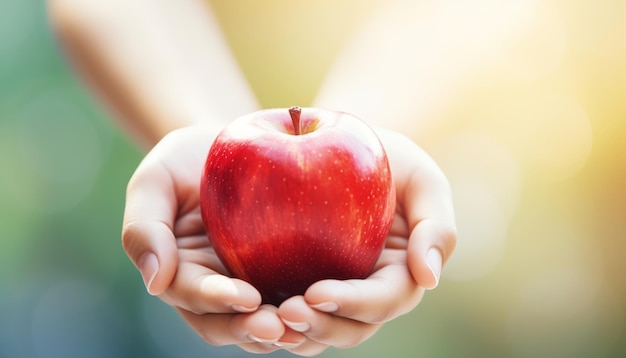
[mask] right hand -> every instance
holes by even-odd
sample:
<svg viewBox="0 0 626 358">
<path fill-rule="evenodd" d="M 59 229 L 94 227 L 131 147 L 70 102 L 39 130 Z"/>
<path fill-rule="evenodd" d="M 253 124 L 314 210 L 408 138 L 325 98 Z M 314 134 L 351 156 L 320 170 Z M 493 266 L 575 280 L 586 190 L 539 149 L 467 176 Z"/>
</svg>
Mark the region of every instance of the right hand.
<svg viewBox="0 0 626 358">
<path fill-rule="evenodd" d="M 173 131 L 162 139 L 148 154 L 140 164 L 128 184 L 122 234 L 122 242 L 127 255 L 140 271 L 148 292 L 174 307 L 187 323 L 208 343 L 219 346 L 236 344 L 246 351 L 257 353 L 267 353 L 280 348 L 301 345 L 307 337 L 286 327 L 278 316 L 276 307 L 261 304 L 261 295 L 253 286 L 241 280 L 228 277 L 227 272 L 217 257 L 206 235 L 200 214 L 199 201 L 199 188 L 201 173 L 207 153 L 220 128 L 194 126 Z"/>
</svg>

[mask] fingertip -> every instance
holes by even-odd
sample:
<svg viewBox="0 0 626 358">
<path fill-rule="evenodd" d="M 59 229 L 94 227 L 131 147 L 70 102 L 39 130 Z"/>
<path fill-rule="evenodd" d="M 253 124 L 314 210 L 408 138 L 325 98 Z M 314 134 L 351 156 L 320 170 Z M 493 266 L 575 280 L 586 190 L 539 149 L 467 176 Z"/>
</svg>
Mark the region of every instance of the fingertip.
<svg viewBox="0 0 626 358">
<path fill-rule="evenodd" d="M 440 250 L 435 247 L 434 247 L 420 251 L 408 256 L 408 262 L 411 273 L 418 285 L 427 290 L 433 290 L 438 286 L 440 279 L 442 268 L 442 260 Z"/>
<path fill-rule="evenodd" d="M 145 268 L 143 266 L 139 266 L 140 271 L 147 291 L 150 295 L 157 296 L 165 292 L 170 286 L 176 273 L 177 257 L 170 257 L 165 259 L 166 255 L 161 255 L 162 258 L 152 253 L 148 253 L 144 264 Z"/>
<path fill-rule="evenodd" d="M 258 290 L 247 282 L 239 279 L 231 279 L 234 285 L 234 291 L 230 295 L 230 299 L 233 303 L 231 307 L 235 311 L 241 313 L 250 313 L 258 310 L 262 303 L 262 298 Z"/>
<path fill-rule="evenodd" d="M 344 297 L 352 297 L 354 293 L 354 287 L 345 281 L 328 279 L 316 282 L 316 283 L 309 287 L 305 293 L 304 298 L 307 304 L 311 307 L 317 310 L 328 313 L 334 312 L 339 309 L 339 298 Z"/>
<path fill-rule="evenodd" d="M 303 344 L 307 342 L 307 337 L 301 333 L 290 329 L 287 329 L 283 335 L 278 341 L 273 343 L 274 346 L 281 349 L 293 349 L 299 347 Z"/>
<path fill-rule="evenodd" d="M 432 276 L 431 283 L 430 285 L 424 286 L 424 288 L 431 290 L 437 287 L 439 282 L 442 269 L 442 255 L 439 249 L 433 247 L 428 250 L 426 260 Z"/>
<path fill-rule="evenodd" d="M 122 244 L 127 255 L 139 270 L 144 283 L 149 294 L 154 295 L 158 295 L 165 291 L 171 283 L 175 275 L 178 262 L 178 255 L 174 237 L 169 228 L 161 223 L 149 222 L 141 222 L 136 221 L 125 224 L 122 233 Z"/>
<path fill-rule="evenodd" d="M 283 302 L 278 308 L 278 315 L 284 324 L 296 332 L 304 332 L 310 329 L 310 313 L 311 309 L 308 305 L 303 296 L 294 296 Z"/>
<path fill-rule="evenodd" d="M 242 305 L 238 304 L 234 304 L 231 306 L 234 311 L 241 313 L 251 313 L 257 310 L 258 308 L 258 306 L 256 305 L 249 307 Z"/>
<path fill-rule="evenodd" d="M 419 285 L 426 289 L 431 290 L 438 286 L 444 265 L 454 249 L 456 242 L 456 230 L 442 223 L 432 220 L 423 220 L 414 229 L 411 235 L 408 251 L 408 263 L 411 273 Z"/>
<path fill-rule="evenodd" d="M 337 311 L 339 310 L 339 306 L 337 302 L 331 301 L 327 301 L 316 304 L 310 306 L 317 310 L 328 313 L 332 313 Z"/>
<path fill-rule="evenodd" d="M 157 258 L 155 254 L 150 252 L 143 255 L 139 260 L 137 265 L 139 269 L 146 288 L 149 294 L 154 295 L 159 294 L 151 288 L 155 278 L 158 273 L 159 267 L 159 263 Z"/>
<path fill-rule="evenodd" d="M 263 343 L 271 343 L 276 342 L 285 334 L 285 327 L 282 321 L 277 314 L 277 308 L 273 306 L 265 304 L 260 306 L 258 310 L 250 314 L 242 315 L 235 320 L 240 321 L 233 326 L 238 328 L 237 329 L 247 333 L 246 337 L 254 342 Z"/>
<path fill-rule="evenodd" d="M 203 308 L 199 309 L 208 312 L 215 312 L 230 313 L 234 312 L 243 313 L 251 313 L 258 310 L 262 302 L 260 293 L 251 285 L 245 281 L 214 273 L 204 273 L 199 282 L 199 286 L 191 291 L 199 302 L 198 306 Z"/>
</svg>

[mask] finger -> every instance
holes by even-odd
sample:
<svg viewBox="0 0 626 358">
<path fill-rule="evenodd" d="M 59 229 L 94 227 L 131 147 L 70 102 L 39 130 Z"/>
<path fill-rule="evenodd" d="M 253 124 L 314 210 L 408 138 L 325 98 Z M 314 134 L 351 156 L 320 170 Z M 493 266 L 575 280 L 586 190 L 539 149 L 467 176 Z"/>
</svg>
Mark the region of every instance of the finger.
<svg viewBox="0 0 626 358">
<path fill-rule="evenodd" d="M 381 324 L 369 324 L 318 311 L 310 307 L 303 296 L 295 296 L 282 303 L 278 310 L 278 314 L 286 325 L 292 329 L 301 332 L 309 339 L 318 343 L 318 345 L 310 344 L 302 345 L 289 351 L 300 354 L 307 354 L 316 353 L 328 346 L 333 346 L 339 348 L 348 348 L 359 344 L 369 338 L 380 328 Z"/>
<path fill-rule="evenodd" d="M 168 304 L 198 314 L 214 313 L 251 312 L 256 311 L 261 303 L 261 295 L 255 288 L 245 281 L 228 277 L 209 268 L 218 263 L 218 259 L 213 252 L 206 248 L 200 249 L 180 249 L 180 264 L 177 272 L 169 288 L 159 297 Z"/>
<path fill-rule="evenodd" d="M 394 216 L 390 230 L 390 235 L 397 236 L 401 236 L 408 237 L 409 233 L 409 228 L 403 213 L 396 212 Z"/>
<path fill-rule="evenodd" d="M 148 292 L 154 295 L 161 294 L 169 285 L 175 274 L 178 263 L 178 258 L 174 233 L 188 233 L 191 224 L 175 224 L 177 218 L 182 217 L 182 223 L 196 221 L 195 228 L 198 221 L 192 207 L 197 206 L 197 192 L 200 163 L 203 155 L 189 156 L 197 159 L 168 160 L 172 154 L 182 151 L 186 153 L 204 153 L 200 150 L 195 150 L 194 143 L 200 142 L 201 149 L 207 145 L 205 141 L 189 140 L 189 134 L 204 134 L 203 130 L 182 129 L 170 133 L 150 151 L 140 164 L 131 178 L 127 187 L 123 229 L 122 230 L 122 243 L 127 254 L 140 271 Z"/>
<path fill-rule="evenodd" d="M 208 343 L 216 346 L 233 345 L 238 345 L 243 349 L 250 352 L 259 353 L 268 353 L 280 348 L 278 346 L 272 345 L 285 333 L 285 329 L 284 325 L 276 313 L 276 308 L 269 305 L 263 305 L 255 312 L 244 314 L 210 314 L 200 315 L 181 309 L 177 309 L 180 315 L 194 331 Z"/>
<path fill-rule="evenodd" d="M 277 341 L 284 335 L 285 331 L 284 325 L 277 314 L 277 309 L 274 305 L 265 304 L 260 306 L 258 310 L 252 313 L 237 315 L 233 323 L 232 329 L 238 332 L 247 332 L 246 337 L 254 342 L 263 343 L 272 343 Z"/>
<path fill-rule="evenodd" d="M 425 219 L 418 223 L 411 234 L 407 251 L 408 253 L 407 262 L 410 269 L 417 282 L 423 287 L 427 289 L 434 289 L 438 285 L 443 266 L 453 250 L 456 243 L 457 237 L 456 229 L 452 228 L 449 224 L 440 221 L 429 219 Z"/>
<path fill-rule="evenodd" d="M 306 291 L 304 296 L 308 304 L 317 310 L 367 323 L 380 323 L 388 321 L 412 310 L 420 302 L 424 291 L 413 278 L 406 264 L 406 250 L 385 249 L 379 263 L 380 268 L 365 280 L 325 280 L 315 283 Z"/>
<path fill-rule="evenodd" d="M 173 191 L 170 177 L 166 169 L 148 162 L 142 162 L 128 184 L 122 232 L 122 244 L 127 255 L 140 271 L 149 294 L 157 295 L 163 292 L 169 285 L 175 274 L 178 263 L 178 257 L 175 239 L 172 231 L 174 219 L 176 215 L 176 198 Z"/>
<path fill-rule="evenodd" d="M 423 150 L 408 138 L 395 132 L 380 129 L 379 133 L 386 146 L 397 189 L 399 211 L 405 216 L 407 227 L 410 233 L 408 251 L 408 261 L 411 272 L 421 286 L 431 289 L 437 286 L 442 268 L 456 247 L 457 236 L 454 211 L 450 186 L 444 174 L 432 158 Z"/>
<path fill-rule="evenodd" d="M 273 346 L 282 349 L 292 349 L 297 347 L 307 342 L 308 339 L 301 333 L 293 330 L 285 325 L 285 332 L 279 339 L 279 340 L 272 343 Z"/>
<path fill-rule="evenodd" d="M 410 230 L 407 261 L 410 269 L 416 280 L 420 285 L 428 289 L 434 289 L 438 284 L 443 266 L 451 255 L 456 245 L 457 237 L 451 190 L 446 178 L 435 162 L 422 151 L 422 164 L 414 167 L 413 173 L 410 181 L 406 183 L 404 197 L 399 199 L 403 204 L 408 226 Z"/>
<path fill-rule="evenodd" d="M 408 244 L 408 238 L 410 233 L 406 221 L 403 214 L 396 212 L 393 221 L 390 231 L 386 239 L 385 244 L 385 248 L 394 249 L 406 249 Z"/>
</svg>

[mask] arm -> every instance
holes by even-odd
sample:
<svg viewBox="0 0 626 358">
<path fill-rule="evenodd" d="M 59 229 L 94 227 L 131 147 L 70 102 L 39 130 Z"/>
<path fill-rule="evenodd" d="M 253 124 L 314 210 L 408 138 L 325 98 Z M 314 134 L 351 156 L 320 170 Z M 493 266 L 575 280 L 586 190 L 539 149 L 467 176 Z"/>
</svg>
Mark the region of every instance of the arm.
<svg viewBox="0 0 626 358">
<path fill-rule="evenodd" d="M 80 73 L 148 148 L 158 142 L 138 167 L 128 186 L 122 240 L 127 254 L 141 272 L 148 291 L 173 306 L 197 333 L 213 345 L 236 344 L 248 351 L 261 353 L 283 348 L 300 355 L 317 355 L 329 346 L 346 347 L 358 344 L 371 336 L 385 322 L 409 311 L 419 303 L 425 289 L 437 286 L 441 268 L 454 248 L 456 234 L 448 186 L 444 176 L 422 150 L 401 135 L 382 130 L 378 131 L 391 159 L 399 201 L 398 212 L 386 249 L 375 272 L 369 279 L 344 283 L 328 280 L 311 286 L 304 296 L 295 297 L 277 308 L 261 304 L 259 293 L 245 282 L 228 278 L 217 260 L 202 228 L 198 207 L 198 188 L 201 164 L 212 138 L 227 120 L 257 109 L 257 104 L 240 74 L 212 18 L 199 2 L 185 1 L 112 0 L 104 4 L 90 3 L 85 0 L 50 0 L 52 21 L 61 40 Z M 212 127 L 186 128 L 172 132 L 160 141 L 166 132 L 195 123 L 217 124 Z"/>
<path fill-rule="evenodd" d="M 229 278 L 210 247 L 201 223 L 198 207 L 198 187 L 201 167 L 208 148 L 221 127 L 230 119 L 257 109 L 257 103 L 238 68 L 210 12 L 200 0 L 171 1 L 155 0 L 110 0 L 101 2 L 85 0 L 49 0 L 49 13 L 52 27 L 77 71 L 98 97 L 109 107 L 127 130 L 150 151 L 138 166 L 127 187 L 122 238 L 122 243 L 128 256 L 140 272 L 149 293 L 155 295 L 176 309 L 204 339 L 215 345 L 236 344 L 249 351 L 266 352 L 279 348 L 261 343 L 284 336 L 293 340 L 304 339 L 301 335 L 288 332 L 272 308 L 261 304 L 261 298 L 256 289 L 243 281 Z"/>
<path fill-rule="evenodd" d="M 124 128 L 146 148 L 150 148 L 167 133 L 174 129 L 197 123 L 224 123 L 243 114 L 258 110 L 258 104 L 225 41 L 214 16 L 204 0 L 175 1 L 119 0 L 100 1 L 78 0 L 48 0 L 50 22 L 68 58 L 83 79 L 114 114 Z"/>
</svg>

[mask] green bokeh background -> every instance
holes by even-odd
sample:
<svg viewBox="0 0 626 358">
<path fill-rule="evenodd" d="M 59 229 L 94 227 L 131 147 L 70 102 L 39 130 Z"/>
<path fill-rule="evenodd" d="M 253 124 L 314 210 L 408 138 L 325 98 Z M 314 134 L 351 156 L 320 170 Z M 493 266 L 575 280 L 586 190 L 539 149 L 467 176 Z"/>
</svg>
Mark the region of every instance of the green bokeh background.
<svg viewBox="0 0 626 358">
<path fill-rule="evenodd" d="M 139 275 L 125 255 L 119 240 L 126 182 L 144 154 L 112 122 L 72 73 L 47 26 L 44 2 L 35 0 L 0 0 L 0 357 L 245 357 L 249 355 L 235 347 L 216 348 L 205 344 L 186 327 L 171 308 L 145 292 Z M 585 10 L 557 1 L 573 37 L 568 68 L 578 74 L 579 98 L 592 120 L 594 146 L 584 167 L 564 181 L 535 181 L 532 170 L 524 171 L 522 195 L 507 232 L 508 242 L 500 263 L 489 273 L 470 280 L 443 279 L 439 289 L 427 293 L 417 310 L 389 323 L 367 342 L 350 350 L 329 349 L 323 357 L 626 357 L 626 279 L 624 219 L 626 214 L 626 105 L 626 28 L 618 23 L 626 17 L 625 7 L 614 1 L 600 1 L 594 7 L 592 30 L 587 32 Z M 295 64 L 277 55 L 292 39 L 282 36 L 276 24 L 281 18 L 266 7 L 281 6 L 294 10 L 299 2 L 276 1 L 250 3 L 242 8 L 225 1 L 212 2 L 243 68 L 265 107 L 310 103 L 333 56 L 357 18 L 331 18 L 335 32 L 325 35 L 327 50 L 310 54 L 311 62 Z M 267 25 L 266 33 L 275 35 L 274 47 L 261 46 L 254 37 L 255 25 Z M 312 13 L 321 9 L 299 3 L 305 9 L 289 20 L 292 27 Z M 299 52 L 316 45 L 314 33 L 294 47 Z M 579 265 L 581 276 L 562 274 L 570 264 Z M 591 43 L 603 47 L 599 53 L 576 51 Z M 545 80 L 525 85 L 527 90 L 553 83 Z M 359 2 L 359 15 L 376 2 Z M 356 3 L 347 1 L 339 13 L 347 13 Z M 472 127 L 471 122 L 455 123 L 459 127 Z M 458 111 L 474 108 L 465 102 Z M 282 351 L 272 356 L 290 356 Z M 584 266 L 592 260 L 593 270 Z M 570 251 L 570 245 L 583 248 Z"/>
</svg>

